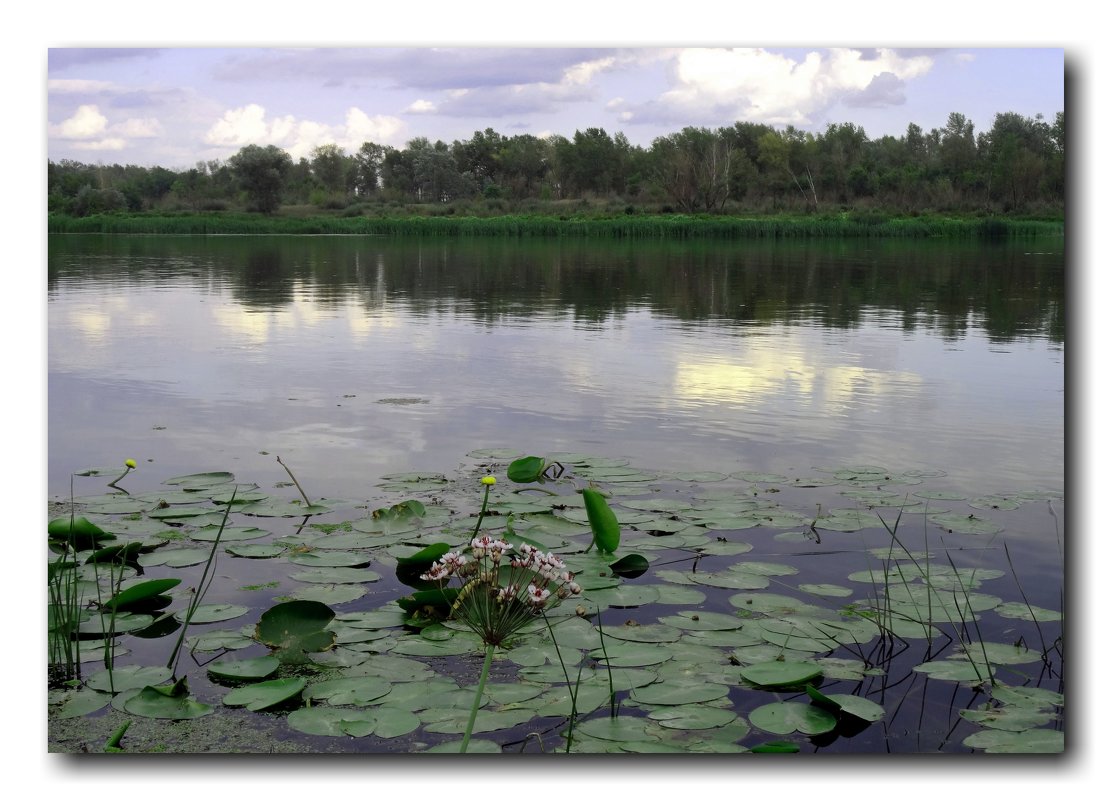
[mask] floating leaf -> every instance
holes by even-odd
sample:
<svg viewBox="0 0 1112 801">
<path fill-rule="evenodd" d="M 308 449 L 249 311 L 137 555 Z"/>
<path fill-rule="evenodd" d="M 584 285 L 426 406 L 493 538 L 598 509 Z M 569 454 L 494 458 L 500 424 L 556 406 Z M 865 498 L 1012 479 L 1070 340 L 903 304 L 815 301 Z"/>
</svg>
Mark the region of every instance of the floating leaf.
<svg viewBox="0 0 1112 801">
<path fill-rule="evenodd" d="M 183 489 L 190 490 L 207 489 L 234 481 L 234 475 L 229 472 L 210 472 L 193 474 L 175 477 L 165 480 L 164 484 L 172 486 L 179 486 Z"/>
<path fill-rule="evenodd" d="M 1053 712 L 1014 706 L 1004 706 L 991 709 L 964 709 L 959 712 L 960 716 L 980 726 L 988 728 L 1014 732 L 1019 732 L 1037 728 L 1057 718 Z"/>
<path fill-rule="evenodd" d="M 636 578 L 645 573 L 649 567 L 649 561 L 639 554 L 634 553 L 626 555 L 609 565 L 610 570 L 616 575 L 628 578 Z"/>
<path fill-rule="evenodd" d="M 132 689 L 138 689 L 148 685 L 158 684 L 170 678 L 172 674 L 170 668 L 160 667 L 124 666 L 110 671 L 104 670 L 92 675 L 87 679 L 86 684 L 90 689 L 106 692 L 120 692 Z"/>
<path fill-rule="evenodd" d="M 417 729 L 422 721 L 411 711 L 386 707 L 353 710 L 318 706 L 296 710 L 287 716 L 287 723 L 296 730 L 308 734 L 326 736 L 341 736 L 364 737 L 373 734 L 382 738 L 391 738 L 407 734 Z"/>
<path fill-rule="evenodd" d="M 266 656 L 239 660 L 220 660 L 207 665 L 208 672 L 214 677 L 229 680 L 249 681 L 263 679 L 274 673 L 280 665 L 280 660 L 272 656 Z"/>
<path fill-rule="evenodd" d="M 655 710 L 649 713 L 649 718 L 666 728 L 686 730 L 700 730 L 720 727 L 736 719 L 737 715 L 732 710 L 691 704 Z"/>
<path fill-rule="evenodd" d="M 1019 602 L 1000 603 L 994 610 L 999 615 L 1006 618 L 1042 622 L 1052 622 L 1061 620 L 1061 613 L 1056 611 L 1026 604 Z"/>
<path fill-rule="evenodd" d="M 390 682 L 380 677 L 366 676 L 364 677 L 352 677 L 326 680 L 312 685 L 305 692 L 306 699 L 323 700 L 333 706 L 351 705 L 356 706 L 365 706 L 387 694 L 391 687 Z"/>
<path fill-rule="evenodd" d="M 763 687 L 784 687 L 801 686 L 821 676 L 822 672 L 820 665 L 810 662 L 774 661 L 776 660 L 751 665 L 741 670 L 741 676 L 752 684 Z"/>
<path fill-rule="evenodd" d="M 1061 753 L 1064 749 L 1064 732 L 1050 729 L 1032 729 L 1027 731 L 1015 732 L 996 730 L 980 731 L 965 738 L 961 743 L 967 747 L 984 749 L 988 753 Z"/>
<path fill-rule="evenodd" d="M 754 709 L 749 715 L 749 720 L 754 726 L 776 734 L 790 734 L 797 731 L 809 736 L 821 734 L 831 731 L 837 727 L 836 718 L 829 712 L 816 706 L 794 702 L 779 702 L 765 705 Z"/>
<path fill-rule="evenodd" d="M 223 697 L 223 705 L 235 707 L 244 706 L 251 711 L 258 711 L 279 705 L 298 695 L 306 685 L 306 680 L 302 678 L 283 678 L 269 681 L 265 681 L 232 690 Z"/>
<path fill-rule="evenodd" d="M 243 558 L 260 559 L 274 558 L 281 555 L 287 551 L 284 546 L 273 544 L 263 544 L 247 543 L 234 545 L 224 548 L 226 552 L 234 556 Z"/>
<path fill-rule="evenodd" d="M 250 609 L 246 606 L 222 603 L 215 604 L 202 604 L 196 607 L 190 619 L 190 624 L 201 624 L 226 621 L 246 614 Z M 174 617 L 181 622 L 185 622 L 187 612 L 183 610 L 176 613 Z"/>
<path fill-rule="evenodd" d="M 144 717 L 160 719 L 180 720 L 193 719 L 209 715 L 214 711 L 212 706 L 198 702 L 189 697 L 185 678 L 172 685 L 164 687 L 146 686 L 124 703 L 123 707 L 126 712 Z"/>
<path fill-rule="evenodd" d="M 256 628 L 256 637 L 266 645 L 279 650 L 278 657 L 287 662 L 304 662 L 304 653 L 326 650 L 334 645 L 335 636 L 333 632 L 323 630 L 334 617 L 334 612 L 325 604 L 310 600 L 296 600 L 275 605 L 263 613 Z"/>
<path fill-rule="evenodd" d="M 727 696 L 730 689 L 725 685 L 700 682 L 687 684 L 672 680 L 659 682 L 632 690 L 630 697 L 639 703 L 662 705 L 679 705 L 712 701 Z"/>
</svg>

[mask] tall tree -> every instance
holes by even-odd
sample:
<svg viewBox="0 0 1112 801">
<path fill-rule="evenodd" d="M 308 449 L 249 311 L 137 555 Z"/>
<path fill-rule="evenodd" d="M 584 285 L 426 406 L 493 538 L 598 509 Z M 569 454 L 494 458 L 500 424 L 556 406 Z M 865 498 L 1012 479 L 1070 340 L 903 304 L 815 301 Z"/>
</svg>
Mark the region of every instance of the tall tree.
<svg viewBox="0 0 1112 801">
<path fill-rule="evenodd" d="M 243 190 L 247 193 L 252 209 L 269 214 L 279 208 L 285 178 L 292 165 L 292 159 L 287 152 L 273 145 L 264 146 L 247 145 L 228 160 L 229 165 Z"/>
<path fill-rule="evenodd" d="M 311 154 L 310 163 L 313 175 L 320 185 L 329 192 L 338 194 L 344 192 L 347 182 L 348 160 L 343 149 L 335 144 L 323 144 L 313 149 Z"/>
</svg>

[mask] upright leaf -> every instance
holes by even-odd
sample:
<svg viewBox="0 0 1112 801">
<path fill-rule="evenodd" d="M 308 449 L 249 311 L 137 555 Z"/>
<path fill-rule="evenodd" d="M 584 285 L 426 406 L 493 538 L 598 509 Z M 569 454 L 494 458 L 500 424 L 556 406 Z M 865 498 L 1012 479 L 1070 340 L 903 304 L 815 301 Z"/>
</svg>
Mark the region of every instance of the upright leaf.
<svg viewBox="0 0 1112 801">
<path fill-rule="evenodd" d="M 594 543 L 600 551 L 607 553 L 615 553 L 620 541 L 620 528 L 616 515 L 608 505 L 604 497 L 599 491 L 588 488 L 582 491 L 589 524 L 592 530 Z"/>
</svg>

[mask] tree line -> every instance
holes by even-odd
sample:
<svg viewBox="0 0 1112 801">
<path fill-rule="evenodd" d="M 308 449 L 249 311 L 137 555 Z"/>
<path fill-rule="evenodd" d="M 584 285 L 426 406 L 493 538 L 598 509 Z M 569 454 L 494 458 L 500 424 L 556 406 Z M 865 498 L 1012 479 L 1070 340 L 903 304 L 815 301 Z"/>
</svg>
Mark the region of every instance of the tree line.
<svg viewBox="0 0 1112 801">
<path fill-rule="evenodd" d="M 978 133 L 964 114 L 953 112 L 943 127 L 925 131 L 912 122 L 903 135 L 868 139 L 863 128 L 852 123 L 831 124 L 819 133 L 746 122 L 718 128 L 690 127 L 655 139 L 649 147 L 633 146 L 624 134 L 591 128 L 566 136 L 504 135 L 490 128 L 450 144 L 417 137 L 400 149 L 367 141 L 351 154 L 335 144 L 323 144 L 298 161 L 276 146 L 248 145 L 226 160 L 203 161 L 188 169 L 92 164 L 68 160 L 48 161 L 48 211 L 76 216 L 117 211 L 245 209 L 270 214 L 285 206 L 307 206 L 359 214 L 374 206 L 421 206 L 434 213 L 475 210 L 536 210 L 545 202 L 604 202 L 659 212 L 710 213 L 809 211 L 852 208 L 907 213 L 932 211 L 1062 213 L 1065 191 L 1065 113 L 1058 112 L 1053 123 L 1011 112 L 997 114 L 990 130 Z"/>
</svg>

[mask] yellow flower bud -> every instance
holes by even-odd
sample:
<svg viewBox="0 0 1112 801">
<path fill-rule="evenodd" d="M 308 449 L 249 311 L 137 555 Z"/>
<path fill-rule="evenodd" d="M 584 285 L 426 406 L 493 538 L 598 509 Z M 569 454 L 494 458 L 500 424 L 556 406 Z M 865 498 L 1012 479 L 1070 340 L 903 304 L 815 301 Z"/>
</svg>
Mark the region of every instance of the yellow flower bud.
<svg viewBox="0 0 1112 801">
<path fill-rule="evenodd" d="M 488 486 L 496 484 L 496 478 L 493 476 L 487 475 L 489 476 L 485 476 L 481 479 L 481 483 Z"/>
<path fill-rule="evenodd" d="M 134 459 L 126 459 L 125 464 L 128 468 L 134 469 L 138 466 Z"/>
</svg>

